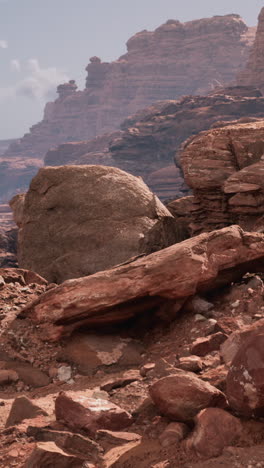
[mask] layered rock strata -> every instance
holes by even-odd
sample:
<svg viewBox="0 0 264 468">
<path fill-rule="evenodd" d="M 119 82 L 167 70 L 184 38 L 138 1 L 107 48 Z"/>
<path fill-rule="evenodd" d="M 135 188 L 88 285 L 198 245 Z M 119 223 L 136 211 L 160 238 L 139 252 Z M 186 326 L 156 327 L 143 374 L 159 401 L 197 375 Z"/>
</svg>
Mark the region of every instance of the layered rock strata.
<svg viewBox="0 0 264 468">
<path fill-rule="evenodd" d="M 249 59 L 246 68 L 239 74 L 238 79 L 238 83 L 242 85 L 251 85 L 256 86 L 264 92 L 264 8 L 262 8 L 258 20 L 258 26 L 255 39 L 254 44 L 250 53 Z"/>
<path fill-rule="evenodd" d="M 202 133 L 188 140 L 183 147 L 181 158 L 182 166 L 186 182 L 193 191 L 194 196 L 181 199 L 170 203 L 169 208 L 176 218 L 187 226 L 191 235 L 223 227 L 232 224 L 238 224 L 248 230 L 263 232 L 264 226 L 264 119 L 255 122 L 241 123 L 235 122 L 221 128 L 216 128 Z"/>
<path fill-rule="evenodd" d="M 175 161 L 176 165 L 173 169 L 175 154 L 182 142 L 192 135 L 209 128 L 213 125 L 217 126 L 235 118 L 251 118 L 264 117 L 264 100 L 257 89 L 250 87 L 231 87 L 224 89 L 219 89 L 210 96 L 202 97 L 189 96 L 177 101 L 169 101 L 161 102 L 142 110 L 123 122 L 121 132 L 103 136 L 91 141 L 65 144 L 49 151 L 45 158 L 45 164 L 54 166 L 65 164 L 82 164 L 101 163 L 120 168 L 132 174 L 141 176 L 153 191 L 163 200 L 186 196 L 190 191 L 188 187 L 184 182 L 179 157 Z"/>
<path fill-rule="evenodd" d="M 43 120 L 32 127 L 23 138 L 12 143 L 2 159 L 2 171 L 10 158 L 14 159 L 13 163 L 21 166 L 23 158 L 41 160 L 49 149 L 62 143 L 73 141 L 87 140 L 101 134 L 118 129 L 122 120 L 142 108 L 159 100 L 176 99 L 183 95 L 192 94 L 205 94 L 216 85 L 232 82 L 247 59 L 253 41 L 252 28 L 248 28 L 238 15 L 225 15 L 183 23 L 176 20 L 170 20 L 152 32 L 143 30 L 127 41 L 127 53 L 111 63 L 102 62 L 98 57 L 92 57 L 86 69 L 88 73 L 85 90 L 78 91 L 74 79 L 58 87 L 58 99 L 46 105 Z M 24 161 L 24 171 L 34 163 Z M 20 175 L 24 177 L 24 183 L 28 183 L 27 173 Z M 31 177 L 36 173 L 36 168 L 31 167 Z"/>
</svg>

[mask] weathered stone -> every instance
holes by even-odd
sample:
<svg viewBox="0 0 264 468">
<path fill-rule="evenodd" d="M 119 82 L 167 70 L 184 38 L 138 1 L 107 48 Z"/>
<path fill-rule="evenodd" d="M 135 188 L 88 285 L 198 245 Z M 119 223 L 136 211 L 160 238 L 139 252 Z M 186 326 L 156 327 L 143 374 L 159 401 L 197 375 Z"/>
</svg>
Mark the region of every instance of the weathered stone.
<svg viewBox="0 0 264 468">
<path fill-rule="evenodd" d="M 236 331 L 231 334 L 225 342 L 221 345 L 220 349 L 220 353 L 222 358 L 227 365 L 231 365 L 232 362 L 239 350 L 243 343 L 253 334 L 262 333 L 264 330 L 264 318 L 251 325 L 245 326 Z"/>
<path fill-rule="evenodd" d="M 62 392 L 56 399 L 55 404 L 55 409 L 56 419 L 62 422 L 72 429 L 77 431 L 83 430 L 93 434 L 99 429 L 121 430 L 132 424 L 132 418 L 130 414 L 107 400 L 96 399 L 84 397 L 76 397 L 74 400 Z"/>
<path fill-rule="evenodd" d="M 226 392 L 229 403 L 232 408 L 241 414 L 247 416 L 264 416 L 264 331 L 260 332 L 253 332 L 249 338 L 243 343 L 234 358 L 227 376 L 227 390 Z"/>
<path fill-rule="evenodd" d="M 5 426 L 8 427 L 16 425 L 23 421 L 25 419 L 33 419 L 41 415 L 47 416 L 47 413 L 42 408 L 35 404 L 25 396 L 21 396 L 16 398 L 13 403 L 8 417 Z"/>
<path fill-rule="evenodd" d="M 37 442 L 54 442 L 57 446 L 71 454 L 77 456 L 85 457 L 85 458 L 89 456 L 89 460 L 96 462 L 101 461 L 101 457 L 103 450 L 99 444 L 92 440 L 79 434 L 65 431 L 52 430 L 46 427 L 39 427 L 29 426 L 27 429 L 27 435 L 34 438 Z"/>
<path fill-rule="evenodd" d="M 226 380 L 228 372 L 228 368 L 224 365 L 220 365 L 218 366 L 210 369 L 210 368 L 203 372 L 200 376 L 200 378 L 208 382 L 212 385 L 220 390 L 225 393 L 226 387 Z"/>
<path fill-rule="evenodd" d="M 161 444 L 164 448 L 173 446 L 179 444 L 187 435 L 189 431 L 189 430 L 188 426 L 183 423 L 170 423 L 162 433 L 159 438 L 159 440 Z"/>
<path fill-rule="evenodd" d="M 7 361 L 5 364 L 5 368 L 14 370 L 17 374 L 20 380 L 22 380 L 25 384 L 30 386 L 34 388 L 43 387 L 47 386 L 50 382 L 50 379 L 47 374 L 40 370 L 25 363 L 17 361 Z"/>
<path fill-rule="evenodd" d="M 26 462 L 23 468 L 35 468 L 46 467 L 50 466 L 53 468 L 84 468 L 87 466 L 85 460 L 82 458 L 76 457 L 68 454 L 61 449 L 53 442 L 39 442 L 35 447 L 30 456 Z"/>
<path fill-rule="evenodd" d="M 129 370 L 124 373 L 121 377 L 108 380 L 102 384 L 101 384 L 100 388 L 105 391 L 108 392 L 116 388 L 125 386 L 132 382 L 136 381 L 141 380 L 141 376 L 139 371 L 137 370 Z"/>
<path fill-rule="evenodd" d="M 160 412 L 171 419 L 185 422 L 192 420 L 195 415 L 202 409 L 211 406 L 225 407 L 226 401 L 224 394 L 214 387 L 198 378 L 195 374 L 177 369 L 173 375 L 165 377 L 159 380 L 152 385 L 149 390 L 152 399 Z"/>
<path fill-rule="evenodd" d="M 172 230 L 177 223 L 169 212 L 140 179 L 114 168 L 101 166 L 65 166 L 63 167 L 41 169 L 38 174 L 32 181 L 25 200 L 22 225 L 19 231 L 19 265 L 36 271 L 52 282 L 61 282 L 66 279 L 84 276 L 112 267 L 138 255 L 147 254 L 177 242 L 177 233 Z M 49 224 L 49 231 L 45 228 Z"/>
<path fill-rule="evenodd" d="M 194 356 L 190 355 L 192 356 L 183 357 L 179 358 L 178 363 L 176 363 L 176 366 L 181 369 L 186 371 L 195 372 L 199 372 L 201 371 L 203 367 L 202 361 L 199 356 Z"/>
<path fill-rule="evenodd" d="M 96 432 L 95 437 L 96 441 L 105 449 L 103 450 L 108 450 L 113 447 L 120 446 L 132 442 L 139 441 L 141 440 L 141 436 L 139 434 L 127 432 L 122 432 L 103 430 L 101 429 Z"/>
<path fill-rule="evenodd" d="M 158 310 L 164 303 L 181 301 L 193 295 L 200 290 L 208 290 L 219 287 L 242 276 L 246 272 L 253 268 L 263 269 L 264 247 L 264 236 L 260 234 L 246 233 L 236 226 L 232 226 L 218 231 L 207 233 L 174 245 L 168 248 L 114 269 L 98 273 L 92 276 L 69 281 L 45 293 L 32 305 L 22 311 L 22 315 L 30 317 L 37 323 L 41 323 L 45 331 L 45 339 L 57 339 L 61 336 L 68 334 L 80 326 L 121 322 L 146 310 Z"/>
<path fill-rule="evenodd" d="M 192 213 L 192 218 L 187 214 L 187 220 L 189 234 L 196 234 L 204 231 L 208 231 L 232 224 L 239 224 L 245 230 L 263 232 L 264 227 L 263 222 L 264 181 L 263 176 L 264 161 L 262 156 L 264 149 L 264 119 L 259 119 L 254 122 L 242 123 L 238 121 L 231 122 L 226 126 L 215 128 L 191 138 L 182 146 L 181 161 L 186 183 L 193 190 L 194 196 L 192 203 L 197 208 Z"/>
<path fill-rule="evenodd" d="M 193 343 L 191 347 L 191 353 L 195 355 L 201 356 L 205 356 L 205 355 L 210 353 L 211 352 L 219 349 L 221 344 L 227 339 L 227 335 L 224 334 L 220 332 L 213 334 L 203 338 L 199 338 L 194 342 Z"/>
<path fill-rule="evenodd" d="M 72 364 L 76 365 L 82 374 L 89 375 L 93 373 L 98 369 L 105 366 L 111 366 L 115 364 L 118 364 L 125 367 L 140 365 L 142 359 L 141 355 L 143 348 L 139 342 L 128 338 L 124 339 L 119 336 L 114 334 L 108 335 L 101 334 L 75 333 L 70 337 L 65 346 L 59 355 L 62 360 L 66 360 Z"/>
<path fill-rule="evenodd" d="M 10 384 L 17 381 L 19 378 L 19 377 L 16 371 L 12 370 L 0 370 L 0 385 Z"/>
<path fill-rule="evenodd" d="M 194 431 L 187 442 L 187 446 L 194 449 L 198 455 L 208 458 L 219 456 L 225 447 L 233 444 L 239 440 L 242 432 L 242 426 L 239 420 L 222 409 L 216 408 L 205 408 L 195 418 L 195 427 Z"/>
</svg>

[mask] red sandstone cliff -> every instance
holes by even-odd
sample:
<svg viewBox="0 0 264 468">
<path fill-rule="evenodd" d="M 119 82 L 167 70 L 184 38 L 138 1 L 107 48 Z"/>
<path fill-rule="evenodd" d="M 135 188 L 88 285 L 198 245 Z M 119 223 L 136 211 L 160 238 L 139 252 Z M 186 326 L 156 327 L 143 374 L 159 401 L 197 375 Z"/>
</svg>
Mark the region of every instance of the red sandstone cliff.
<svg viewBox="0 0 264 468">
<path fill-rule="evenodd" d="M 203 130 L 207 130 L 213 125 L 221 125 L 221 121 L 231 121 L 235 118 L 264 117 L 264 99 L 256 89 L 235 87 L 226 89 L 221 89 L 209 96 L 184 97 L 181 101 L 171 101 L 159 102 L 154 105 L 140 111 L 135 115 L 125 120 L 121 126 L 123 131 L 104 135 L 93 140 L 64 144 L 48 152 L 45 158 L 45 165 L 52 166 L 70 164 L 103 164 L 117 167 L 135 175 L 141 176 L 153 191 L 163 200 L 184 196 L 190 191 L 184 182 L 178 158 L 176 158 L 176 166 L 174 166 L 174 158 L 181 143 L 189 137 Z"/>
<path fill-rule="evenodd" d="M 264 8 L 262 8 L 259 17 L 258 26 L 255 40 L 246 68 L 239 74 L 238 79 L 238 83 L 242 85 L 251 85 L 256 86 L 263 91 L 264 89 Z"/>
<path fill-rule="evenodd" d="M 12 145 L 6 153 L 8 157 L 19 156 L 40 158 L 52 147 L 64 142 L 88 139 L 97 135 L 117 129 L 122 120 L 139 109 L 161 99 L 174 99 L 187 94 L 202 94 L 207 92 L 217 83 L 226 83 L 232 81 L 243 66 L 247 58 L 252 41 L 252 30 L 248 28 L 238 15 L 228 15 L 193 21 L 182 24 L 175 20 L 170 20 L 152 32 L 144 30 L 127 41 L 127 53 L 114 62 L 105 63 L 96 57 L 91 58 L 87 68 L 88 74 L 85 91 L 78 91 L 74 81 L 58 87 L 59 98 L 55 102 L 47 104 L 42 122 L 32 127 L 29 132 L 18 142 Z"/>
</svg>

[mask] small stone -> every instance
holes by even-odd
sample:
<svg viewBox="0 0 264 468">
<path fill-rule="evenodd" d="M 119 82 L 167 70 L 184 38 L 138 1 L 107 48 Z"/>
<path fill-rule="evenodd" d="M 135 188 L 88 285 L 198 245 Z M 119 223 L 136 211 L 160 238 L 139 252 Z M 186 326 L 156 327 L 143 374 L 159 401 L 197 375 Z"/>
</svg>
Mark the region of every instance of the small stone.
<svg viewBox="0 0 264 468">
<path fill-rule="evenodd" d="M 57 374 L 58 380 L 67 382 L 68 381 L 71 379 L 72 371 L 70 366 L 63 366 L 59 368 L 58 367 Z"/>
<path fill-rule="evenodd" d="M 0 275 L 0 288 L 4 287 L 5 285 L 5 281 L 3 277 L 3 276 Z"/>
<path fill-rule="evenodd" d="M 236 300 L 235 302 L 231 303 L 231 305 L 234 309 L 235 308 L 239 307 L 240 303 L 240 300 Z"/>
<path fill-rule="evenodd" d="M 183 423 L 179 423 L 175 422 L 177 423 L 170 423 L 160 436 L 159 439 L 160 442 L 163 448 L 178 444 L 185 438 L 189 431 L 188 426 Z"/>
<path fill-rule="evenodd" d="M 0 385 L 10 384 L 14 382 L 17 382 L 19 378 L 18 373 L 13 370 L 0 370 Z"/>
<path fill-rule="evenodd" d="M 180 369 L 192 372 L 200 372 L 203 368 L 203 364 L 200 358 L 200 357 L 193 355 L 195 356 L 191 356 L 179 358 L 179 360 L 177 366 Z"/>
<path fill-rule="evenodd" d="M 201 322 L 206 321 L 206 317 L 200 314 L 195 314 L 194 319 L 195 322 Z"/>
<path fill-rule="evenodd" d="M 149 371 L 153 370 L 155 367 L 155 363 L 147 363 L 143 365 L 140 369 L 140 374 L 142 377 L 146 377 Z"/>
<path fill-rule="evenodd" d="M 109 396 L 107 392 L 108 391 L 100 390 L 95 390 L 92 395 L 92 398 L 99 399 L 108 400 Z"/>
<path fill-rule="evenodd" d="M 193 344 L 191 348 L 191 353 L 200 356 L 205 356 L 211 352 L 219 349 L 221 344 L 227 339 L 226 335 L 220 332 L 214 334 L 204 338 L 198 338 Z"/>
</svg>

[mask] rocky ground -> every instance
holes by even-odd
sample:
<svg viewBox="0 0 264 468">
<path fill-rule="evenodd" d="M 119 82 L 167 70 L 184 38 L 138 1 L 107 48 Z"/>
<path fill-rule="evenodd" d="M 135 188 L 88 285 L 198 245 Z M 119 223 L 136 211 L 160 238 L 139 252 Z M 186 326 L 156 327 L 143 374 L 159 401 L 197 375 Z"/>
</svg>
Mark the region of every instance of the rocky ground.
<svg viewBox="0 0 264 468">
<path fill-rule="evenodd" d="M 226 395 L 230 398 L 230 360 L 240 345 L 238 338 L 242 334 L 262 333 L 264 319 L 264 289 L 262 274 L 247 274 L 241 280 L 216 291 L 191 298 L 173 322 L 141 323 L 136 319 L 119 326 L 77 330 L 72 336 L 56 342 L 45 341 L 42 328 L 29 318 L 20 319 L 20 311 L 46 291 L 55 288 L 37 275 L 23 270 L 1 269 L 1 316 L 0 383 L 1 427 L 0 467 L 73 467 L 179 467 L 225 466 L 232 467 L 262 467 L 264 450 L 264 424 L 261 418 L 246 414 L 247 406 L 246 401 L 236 409 L 226 401 Z M 259 355 L 254 363 L 260 367 L 261 359 Z M 99 408 L 95 412 L 93 404 Z"/>
</svg>

